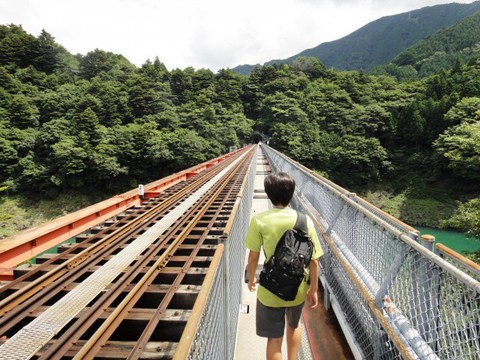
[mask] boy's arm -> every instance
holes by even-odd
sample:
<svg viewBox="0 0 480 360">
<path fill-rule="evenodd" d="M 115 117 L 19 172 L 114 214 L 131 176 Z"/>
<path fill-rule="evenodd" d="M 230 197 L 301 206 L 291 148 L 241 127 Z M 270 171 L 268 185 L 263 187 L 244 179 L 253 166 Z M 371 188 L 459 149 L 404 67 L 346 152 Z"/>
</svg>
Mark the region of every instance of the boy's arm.
<svg viewBox="0 0 480 360">
<path fill-rule="evenodd" d="M 248 280 L 248 289 L 252 292 L 256 290 L 256 278 L 255 276 L 260 256 L 260 252 L 256 252 L 251 250 L 249 252 L 247 270 L 249 279 Z"/>
<path fill-rule="evenodd" d="M 310 286 L 307 293 L 307 299 L 310 305 L 310 308 L 316 308 L 318 304 L 318 293 L 317 295 L 318 287 L 319 265 L 317 260 L 312 259 L 309 264 L 310 282 Z"/>
</svg>

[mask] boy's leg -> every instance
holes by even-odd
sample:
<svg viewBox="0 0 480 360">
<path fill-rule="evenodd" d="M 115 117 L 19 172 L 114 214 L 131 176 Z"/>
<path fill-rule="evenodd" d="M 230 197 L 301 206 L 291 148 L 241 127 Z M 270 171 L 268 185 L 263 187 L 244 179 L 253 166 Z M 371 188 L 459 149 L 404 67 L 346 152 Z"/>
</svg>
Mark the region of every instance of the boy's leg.
<svg viewBox="0 0 480 360">
<path fill-rule="evenodd" d="M 295 360 L 297 359 L 297 355 L 300 348 L 301 342 L 301 327 L 293 328 L 289 325 L 287 325 L 287 330 L 286 334 L 287 346 L 288 360 Z"/>
<path fill-rule="evenodd" d="M 282 358 L 281 350 L 284 333 L 285 323 L 285 308 L 276 308 L 265 306 L 257 298 L 256 319 L 256 331 L 258 336 L 265 337 L 267 338 L 267 343 L 266 354 L 268 360 L 281 360 Z"/>
<path fill-rule="evenodd" d="M 283 337 L 279 338 L 268 338 L 267 343 L 266 356 L 267 360 L 282 360 L 282 356 L 281 349 L 282 345 Z"/>
<path fill-rule="evenodd" d="M 286 312 L 287 324 L 287 331 L 286 336 L 287 340 L 287 344 L 288 360 L 296 360 L 297 356 L 301 343 L 301 328 L 299 327 L 299 323 L 304 303 L 293 307 L 287 308 Z"/>
</svg>

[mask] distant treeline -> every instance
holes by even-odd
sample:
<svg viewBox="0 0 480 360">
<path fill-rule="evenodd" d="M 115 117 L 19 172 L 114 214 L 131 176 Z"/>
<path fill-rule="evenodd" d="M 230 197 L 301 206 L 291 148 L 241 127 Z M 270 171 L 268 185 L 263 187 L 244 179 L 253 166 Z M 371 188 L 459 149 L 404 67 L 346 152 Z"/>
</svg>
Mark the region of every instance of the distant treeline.
<svg viewBox="0 0 480 360">
<path fill-rule="evenodd" d="M 449 183 L 454 192 L 466 188 L 478 197 L 480 178 L 480 59 L 472 60 L 467 64 L 458 63 L 451 71 L 443 70 L 422 80 L 400 82 L 392 77 L 368 75 L 357 71 L 339 71 L 328 69 L 315 58 L 299 58 L 293 64 L 256 67 L 248 78 L 226 69 L 214 73 L 209 70 L 192 68 L 169 70 L 157 59 L 138 68 L 122 56 L 97 49 L 85 55 L 71 55 L 45 31 L 35 38 L 16 25 L 0 26 L 0 183 L 11 193 L 35 192 L 53 196 L 65 190 L 87 192 L 93 189 L 110 192 L 125 190 L 226 152 L 230 147 L 265 139 L 274 147 L 346 187 L 363 188 L 382 181 L 405 187 L 420 176 L 427 183 Z"/>
</svg>

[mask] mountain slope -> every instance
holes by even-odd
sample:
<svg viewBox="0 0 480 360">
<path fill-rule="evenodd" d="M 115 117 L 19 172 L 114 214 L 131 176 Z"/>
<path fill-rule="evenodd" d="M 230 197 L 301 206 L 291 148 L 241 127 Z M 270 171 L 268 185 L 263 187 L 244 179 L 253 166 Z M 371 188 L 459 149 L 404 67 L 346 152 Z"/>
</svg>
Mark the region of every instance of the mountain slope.
<svg viewBox="0 0 480 360">
<path fill-rule="evenodd" d="M 459 22 L 447 29 L 442 30 L 418 42 L 395 57 L 392 61 L 393 64 L 400 66 L 413 66 L 421 77 L 438 71 L 443 68 L 451 68 L 458 59 L 467 62 L 472 58 L 480 55 L 480 12 L 479 12 Z"/>
<path fill-rule="evenodd" d="M 396 15 L 381 18 L 368 24 L 349 35 L 336 41 L 321 44 L 314 48 L 305 50 L 289 58 L 282 60 L 273 60 L 264 64 L 269 65 L 275 63 L 290 63 L 299 56 L 312 56 L 318 58 L 328 67 L 344 70 L 369 70 L 376 66 L 390 62 L 395 56 L 418 41 L 427 37 L 444 28 L 448 27 L 480 10 L 480 0 L 470 4 L 460 4 L 456 3 L 427 7 Z M 244 73 L 253 68 L 243 65 L 232 70 Z"/>
</svg>

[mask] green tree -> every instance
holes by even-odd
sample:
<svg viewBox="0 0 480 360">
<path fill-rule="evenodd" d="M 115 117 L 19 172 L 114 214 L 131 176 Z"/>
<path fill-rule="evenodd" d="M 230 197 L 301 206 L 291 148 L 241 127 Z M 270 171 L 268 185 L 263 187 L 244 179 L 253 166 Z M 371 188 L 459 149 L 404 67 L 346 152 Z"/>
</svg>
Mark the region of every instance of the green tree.
<svg viewBox="0 0 480 360">
<path fill-rule="evenodd" d="M 57 67 L 58 62 L 59 46 L 55 42 L 54 37 L 47 32 L 43 28 L 41 32 L 37 38 L 36 47 L 37 56 L 35 60 L 35 64 L 37 69 L 44 72 L 49 73 L 53 72 Z"/>
<path fill-rule="evenodd" d="M 122 175 L 128 175 L 128 168 L 120 164 L 117 149 L 114 144 L 104 137 L 104 140 L 100 143 L 89 153 L 88 164 L 89 173 L 94 176 L 89 180 L 94 186 L 101 182 L 106 180 L 108 184 L 100 183 L 100 188 L 109 188 L 111 183 Z"/>
<path fill-rule="evenodd" d="M 176 69 L 171 72 L 170 83 L 172 91 L 174 97 L 174 101 L 176 105 L 182 104 L 192 99 L 193 93 L 193 79 L 194 69 L 190 67 L 184 70 Z"/>
<path fill-rule="evenodd" d="M 219 153 L 214 152 L 208 140 L 200 136 L 194 130 L 178 129 L 167 134 L 165 140 L 170 152 L 175 155 L 173 162 L 169 164 L 169 168 L 176 170 L 186 168 L 205 161 L 208 159 L 219 155 Z"/>
<path fill-rule="evenodd" d="M 453 107 L 445 114 L 445 119 L 450 126 L 459 124 L 464 123 L 474 123 L 480 120 L 480 97 L 468 97 L 462 99 Z"/>
<path fill-rule="evenodd" d="M 146 61 L 139 70 L 142 75 L 146 77 L 152 82 L 164 82 L 169 80 L 170 76 L 168 71 L 164 64 L 160 61 L 158 57 L 156 57 L 153 63 L 149 60 Z"/>
<path fill-rule="evenodd" d="M 17 79 L 18 79 L 23 83 L 29 83 L 36 86 L 37 87 L 43 87 L 43 85 L 47 76 L 44 72 L 39 71 L 36 69 L 31 65 L 28 66 L 28 67 L 20 69 L 17 70 L 15 75 Z"/>
<path fill-rule="evenodd" d="M 326 76 L 327 73 L 325 65 L 321 63 L 319 59 L 315 57 L 297 57 L 293 62 L 292 67 L 293 71 L 302 72 L 306 75 L 311 79 L 314 79 Z"/>
<path fill-rule="evenodd" d="M 168 146 L 168 142 L 165 135 L 160 131 L 156 129 L 156 123 L 133 123 L 117 127 L 111 130 L 109 136 L 109 144 L 113 145 L 117 153 L 118 162 L 122 169 L 126 169 L 128 174 L 127 178 L 134 179 L 134 186 L 139 182 L 152 181 L 167 174 L 167 169 L 166 165 L 172 158 L 172 154 Z"/>
<path fill-rule="evenodd" d="M 90 82 L 87 96 L 92 96 L 95 100 L 90 103 L 92 104 L 84 104 L 85 108 L 89 106 L 95 111 L 99 118 L 100 124 L 110 127 L 111 126 L 120 125 L 125 118 L 128 117 L 128 92 L 120 87 L 116 81 L 110 80 L 105 81 L 95 76 Z"/>
<path fill-rule="evenodd" d="M 85 149 L 77 145 L 76 140 L 70 137 L 64 136 L 56 143 L 52 147 L 53 152 L 50 161 L 51 161 L 49 171 L 51 173 L 50 180 L 52 184 L 62 188 L 73 188 L 78 189 L 84 186 L 87 175 L 85 172 L 89 170 L 87 164 L 88 158 L 88 154 Z"/>
<path fill-rule="evenodd" d="M 423 144 L 425 139 L 426 125 L 426 121 L 422 114 L 421 109 L 419 109 L 418 103 L 414 103 L 403 109 L 403 110 L 398 118 L 397 125 L 397 134 L 400 139 L 402 144 L 408 147 L 412 147 L 419 148 Z"/>
<path fill-rule="evenodd" d="M 444 228 L 454 228 L 465 232 L 470 235 L 475 237 L 480 238 L 480 198 L 477 198 L 461 204 L 460 205 L 454 215 L 449 219 L 442 221 L 441 226 Z"/>
<path fill-rule="evenodd" d="M 78 133 L 79 138 L 83 148 L 87 149 L 99 144 L 100 138 L 99 129 L 100 125 L 96 113 L 89 107 L 83 111 L 77 118 L 76 126 Z"/>
<path fill-rule="evenodd" d="M 5 65 L 16 66 L 22 68 L 30 65 L 34 65 L 34 60 L 37 56 L 36 49 L 36 41 L 35 37 L 29 34 L 20 26 L 11 24 L 9 25 L 0 25 L 0 65 Z"/>
<path fill-rule="evenodd" d="M 304 98 L 306 112 L 310 118 L 315 120 L 322 130 L 327 130 L 331 132 L 339 131 L 342 133 L 349 132 L 344 127 L 344 122 L 343 120 L 353 106 L 353 102 L 348 93 L 335 83 L 324 79 L 318 79 L 309 83 L 305 91 L 305 100 Z"/>
<path fill-rule="evenodd" d="M 465 179 L 476 180 L 480 180 L 480 121 L 471 124 L 467 121 L 459 125 L 450 128 L 435 141 L 433 145 L 437 154 L 441 157 L 447 160 L 448 168 L 452 170 L 455 177 Z"/>
<path fill-rule="evenodd" d="M 21 87 L 21 85 L 19 81 L 13 76 L 9 73 L 5 67 L 1 66 L 0 67 L 0 85 L 1 83 L 0 91 L 2 91 L 2 93 L 13 93 L 11 94 L 18 92 Z M 3 98 L 6 95 L 2 95 Z"/>
<path fill-rule="evenodd" d="M 144 78 L 137 78 L 137 80 L 130 90 L 129 95 L 128 104 L 132 110 L 133 117 L 140 118 L 149 115 L 156 115 L 164 111 L 168 111 L 172 112 L 173 103 L 169 83 L 158 83 L 158 82 L 151 84 Z"/>
<path fill-rule="evenodd" d="M 37 127 L 39 124 L 39 112 L 37 108 L 30 99 L 23 95 L 14 95 L 10 103 L 9 114 L 9 119 L 11 124 L 16 127 L 21 129 L 25 129 L 31 127 Z"/>
<path fill-rule="evenodd" d="M 230 109 L 238 112 L 242 110 L 241 97 L 242 88 L 243 82 L 243 77 L 237 74 L 230 70 L 221 69 L 218 73 L 215 78 L 215 89 L 217 102 L 227 109 Z"/>
<path fill-rule="evenodd" d="M 16 166 L 16 174 L 13 182 L 15 190 L 21 192 L 29 192 L 37 190 L 42 190 L 48 187 L 49 181 L 48 172 L 48 168 L 38 162 L 36 157 L 32 150 L 27 155 L 20 158 Z"/>
<path fill-rule="evenodd" d="M 121 68 L 128 69 L 131 65 L 129 61 L 125 57 L 109 52 L 104 51 L 99 49 L 95 49 L 84 56 L 80 58 L 80 74 L 83 78 L 88 79 L 98 76 L 104 73 L 110 72 L 116 68 Z"/>
<path fill-rule="evenodd" d="M 341 142 L 336 148 L 332 149 L 332 153 L 331 160 L 332 168 L 331 172 L 334 179 L 348 185 L 365 184 L 373 180 L 378 180 L 382 172 L 386 171 L 390 168 L 390 164 L 386 150 L 381 145 L 377 138 L 366 138 L 359 136 L 346 135 L 342 138 Z"/>
<path fill-rule="evenodd" d="M 17 150 L 15 147 L 15 143 L 9 139 L 10 135 L 8 130 L 0 122 L 0 148 L 2 149 L 0 152 L 0 183 L 4 183 L 10 179 L 14 170 L 15 165 L 17 164 L 19 159 Z"/>
</svg>

